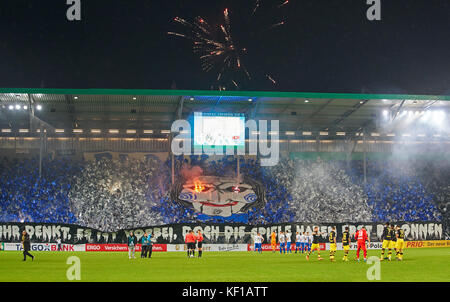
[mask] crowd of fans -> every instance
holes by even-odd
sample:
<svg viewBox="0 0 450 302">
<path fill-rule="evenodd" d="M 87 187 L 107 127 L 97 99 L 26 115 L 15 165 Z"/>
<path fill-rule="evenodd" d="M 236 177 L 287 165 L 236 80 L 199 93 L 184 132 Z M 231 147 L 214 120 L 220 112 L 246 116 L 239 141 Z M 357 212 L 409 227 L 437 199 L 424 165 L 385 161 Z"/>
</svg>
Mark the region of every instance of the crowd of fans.
<svg viewBox="0 0 450 302">
<path fill-rule="evenodd" d="M 72 185 L 68 195 L 70 202 L 71 209 L 80 225 L 107 231 L 112 231 L 140 226 L 160 224 L 161 219 L 160 214 L 152 209 L 158 202 L 163 195 L 159 184 L 162 180 L 159 162 L 153 158 L 142 160 L 126 158 L 121 160 L 113 160 L 105 158 L 86 163 L 82 173 L 72 178 Z"/>
<path fill-rule="evenodd" d="M 196 213 L 174 202 L 169 193 L 171 182 L 171 158 L 164 162 L 150 155 L 143 159 L 135 159 L 124 156 L 117 160 L 105 157 L 90 161 L 78 161 L 65 158 L 45 159 L 42 165 L 42 175 L 39 179 L 39 165 L 37 159 L 13 160 L 5 158 L 0 161 L 0 222 L 14 221 L 72 223 L 107 231 L 143 226 L 201 221 L 208 222 L 237 222 L 253 224 L 292 222 L 362 222 L 449 220 L 450 182 L 450 164 L 411 163 L 407 161 L 367 160 L 367 178 L 364 182 L 362 161 L 337 161 L 325 160 L 281 159 L 278 165 L 271 167 L 261 167 L 256 159 L 240 160 L 240 175 L 258 181 L 264 188 L 265 201 L 259 207 L 251 208 L 247 213 L 234 215 L 230 217 L 213 217 Z M 175 157 L 175 171 L 179 172 L 183 164 L 202 167 L 204 175 L 236 175 L 237 158 L 231 156 L 212 159 L 204 156 Z M 176 181 L 182 181 L 178 172 Z"/>
<path fill-rule="evenodd" d="M 70 182 L 67 176 L 79 173 L 81 167 L 77 162 L 62 158 L 52 160 L 48 159 L 43 160 L 41 175 L 39 179 L 39 163 L 37 159 L 31 159 L 21 160 L 15 159 L 11 160 L 5 157 L 0 160 L 0 221 L 5 222 L 11 221 L 24 222 L 47 222 L 74 223 L 77 221 L 70 209 L 68 193 L 71 188 Z"/>
<path fill-rule="evenodd" d="M 284 160 L 272 168 L 273 177 L 284 187 L 289 188 L 291 198 L 288 202 L 290 207 L 295 213 L 295 221 L 318 222 L 335 222 L 368 221 L 372 221 L 372 209 L 368 206 L 367 197 L 363 189 L 360 185 L 353 183 L 351 177 L 346 172 L 341 162 L 335 161 L 324 161 L 319 158 L 316 161 L 308 160 L 292 159 Z"/>
<path fill-rule="evenodd" d="M 416 166 L 411 166 L 410 162 L 406 161 L 383 161 L 378 160 L 367 162 L 367 168 L 368 174 L 366 187 L 366 191 L 368 198 L 368 204 L 372 206 L 373 210 L 373 220 L 380 221 L 416 221 L 437 220 L 441 220 L 441 215 L 436 204 L 438 201 L 432 193 L 433 191 L 427 190 L 415 170 Z"/>
<path fill-rule="evenodd" d="M 427 192 L 431 192 L 433 196 L 433 202 L 437 207 L 439 211 L 440 215 L 442 215 L 441 220 L 445 221 L 450 222 L 450 162 L 447 160 L 437 160 L 432 162 L 422 163 L 417 166 L 416 170 L 420 178 L 423 182 Z M 450 228 L 449 223 L 447 223 L 447 227 Z"/>
</svg>

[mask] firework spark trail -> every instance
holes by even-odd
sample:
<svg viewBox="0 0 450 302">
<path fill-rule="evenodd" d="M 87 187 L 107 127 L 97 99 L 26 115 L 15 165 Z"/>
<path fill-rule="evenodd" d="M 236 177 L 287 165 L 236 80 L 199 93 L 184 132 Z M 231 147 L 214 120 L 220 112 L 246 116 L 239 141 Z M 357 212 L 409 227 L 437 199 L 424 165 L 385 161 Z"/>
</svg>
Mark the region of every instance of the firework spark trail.
<svg viewBox="0 0 450 302">
<path fill-rule="evenodd" d="M 246 68 L 244 66 L 244 71 L 249 79 L 250 81 L 252 78 L 250 74 Z"/>
<path fill-rule="evenodd" d="M 266 74 L 266 77 L 274 84 L 276 84 L 276 81 L 268 74 Z"/>
<path fill-rule="evenodd" d="M 206 71 L 210 71 L 214 68 L 214 64 L 215 57 L 225 56 L 222 62 L 226 65 L 231 66 L 230 53 L 235 51 L 235 47 L 231 35 L 231 28 L 228 9 L 224 9 L 224 16 L 226 27 L 222 25 L 220 27 L 223 33 L 226 44 L 215 40 L 209 37 L 211 34 L 211 30 L 209 25 L 206 20 L 200 17 L 195 18 L 197 22 L 192 23 L 176 16 L 173 20 L 192 30 L 190 37 L 189 35 L 173 32 L 168 32 L 168 34 L 193 40 L 194 45 L 192 50 L 196 53 L 201 53 L 200 57 L 202 69 Z M 235 55 L 236 57 L 236 64 L 239 68 L 241 65 L 240 58 L 236 51 Z M 224 68 L 222 68 L 221 72 L 219 72 L 218 78 L 221 78 Z"/>
<path fill-rule="evenodd" d="M 281 7 L 288 4 L 289 2 L 289 0 L 286 0 L 286 1 L 279 5 L 278 4 L 278 8 L 282 8 Z"/>
<path fill-rule="evenodd" d="M 180 24 L 190 31 L 185 33 L 172 32 L 168 32 L 169 35 L 181 37 L 192 41 L 193 45 L 192 49 L 194 53 L 198 54 L 201 64 L 202 69 L 207 72 L 211 71 L 215 69 L 219 70 L 216 77 L 217 82 L 221 81 L 225 72 L 232 77 L 229 81 L 237 88 L 239 85 L 233 74 L 239 70 L 243 71 L 246 77 L 251 80 L 252 76 L 241 60 L 241 54 L 248 52 L 246 48 L 241 49 L 235 45 L 232 33 L 232 24 L 228 7 L 223 10 L 223 17 L 224 23 L 217 27 L 218 31 L 211 27 L 205 19 L 199 16 L 195 18 L 193 22 L 188 21 L 179 17 L 175 17 L 174 21 Z M 259 26 L 259 32 L 261 33 L 275 28 L 284 25 L 285 21 L 278 21 L 277 23 L 273 23 L 268 26 Z M 252 19 L 261 5 L 262 0 L 256 0 L 255 4 L 249 18 L 248 23 L 252 24 L 256 23 Z M 271 75 L 265 73 L 265 77 L 274 84 L 277 84 Z M 283 7 L 290 2 L 287 0 L 284 1 L 274 7 L 278 8 Z M 220 89 L 226 89 L 222 86 L 219 86 Z M 217 33 L 222 34 L 217 37 Z"/>
<path fill-rule="evenodd" d="M 173 35 L 181 37 L 188 38 L 186 35 L 174 32 L 168 32 L 169 35 Z"/>
<path fill-rule="evenodd" d="M 255 14 L 257 9 L 259 8 L 260 4 L 260 0 L 256 0 L 256 2 L 254 8 L 252 12 L 251 17 Z"/>
<path fill-rule="evenodd" d="M 227 7 L 224 11 L 224 19 L 227 26 L 227 29 L 231 28 L 230 27 L 230 21 Z"/>
<path fill-rule="evenodd" d="M 283 25 L 284 25 L 284 21 L 282 21 L 271 25 L 269 28 L 270 29 Z"/>
<path fill-rule="evenodd" d="M 206 34 L 210 35 L 211 33 L 211 28 L 207 22 L 202 18 L 201 17 L 197 17 L 197 22 L 199 23 L 195 24 Z"/>
</svg>

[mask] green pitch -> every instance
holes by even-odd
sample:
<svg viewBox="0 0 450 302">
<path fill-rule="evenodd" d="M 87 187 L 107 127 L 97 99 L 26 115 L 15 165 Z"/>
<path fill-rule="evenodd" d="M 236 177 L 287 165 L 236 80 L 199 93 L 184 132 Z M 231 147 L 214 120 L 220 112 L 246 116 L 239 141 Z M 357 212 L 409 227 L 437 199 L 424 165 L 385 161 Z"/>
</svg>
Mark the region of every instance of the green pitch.
<svg viewBox="0 0 450 302">
<path fill-rule="evenodd" d="M 317 256 L 315 252 L 308 262 L 303 254 L 283 254 L 268 252 L 261 254 L 250 252 L 205 252 L 202 258 L 187 258 L 186 254 L 180 252 L 164 253 L 156 252 L 151 259 L 140 259 L 138 253 L 136 259 L 128 259 L 127 253 L 121 252 L 32 252 L 35 257 L 34 263 L 30 259 L 23 263 L 21 252 L 2 251 L 0 255 L 0 281 L 67 281 L 66 272 L 70 265 L 66 264 L 67 258 L 71 256 L 78 256 L 81 262 L 81 281 L 221 281 L 225 282 L 246 281 L 282 281 L 286 282 L 299 281 L 367 281 L 366 272 L 370 266 L 362 261 L 358 263 L 354 259 L 356 251 L 350 251 L 350 262 L 342 262 L 343 251 L 337 251 L 336 262 L 331 263 L 328 258 L 328 251 L 320 253 L 325 259 L 317 262 Z M 450 281 L 450 248 L 431 248 L 429 249 L 410 249 L 405 251 L 404 261 L 382 261 L 381 266 L 381 281 Z M 367 257 L 374 256 L 380 257 L 380 250 L 370 250 Z"/>
</svg>

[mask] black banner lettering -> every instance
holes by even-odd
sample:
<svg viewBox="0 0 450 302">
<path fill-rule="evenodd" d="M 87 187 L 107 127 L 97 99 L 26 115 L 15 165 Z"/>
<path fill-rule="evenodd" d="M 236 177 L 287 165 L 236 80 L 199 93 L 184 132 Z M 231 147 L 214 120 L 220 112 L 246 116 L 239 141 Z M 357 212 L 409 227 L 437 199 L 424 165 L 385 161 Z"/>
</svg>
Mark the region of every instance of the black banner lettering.
<svg viewBox="0 0 450 302">
<path fill-rule="evenodd" d="M 21 242 L 21 232 L 25 229 L 29 234 L 32 242 L 37 243 L 55 242 L 58 237 L 65 243 L 73 244 L 94 243 L 125 243 L 129 232 L 133 231 L 139 240 L 145 232 L 152 235 L 154 243 L 169 244 L 179 244 L 184 243 L 184 237 L 189 230 L 201 230 L 207 243 L 251 243 L 251 236 L 259 232 L 264 238 L 266 242 L 270 242 L 269 236 L 271 232 L 290 231 L 294 242 L 296 232 L 307 232 L 311 233 L 314 227 L 318 226 L 320 231 L 324 233 L 322 242 L 325 242 L 332 226 L 336 226 L 338 239 L 347 225 L 353 235 L 359 227 L 365 226 L 370 235 L 371 241 L 379 241 L 384 225 L 379 223 L 370 223 L 359 222 L 355 223 L 287 223 L 267 225 L 223 224 L 196 223 L 192 224 L 173 224 L 143 227 L 112 232 L 106 232 L 77 225 L 41 223 L 0 223 L 0 242 Z M 445 240 L 444 227 L 442 222 L 393 222 L 405 230 L 405 240 Z"/>
</svg>

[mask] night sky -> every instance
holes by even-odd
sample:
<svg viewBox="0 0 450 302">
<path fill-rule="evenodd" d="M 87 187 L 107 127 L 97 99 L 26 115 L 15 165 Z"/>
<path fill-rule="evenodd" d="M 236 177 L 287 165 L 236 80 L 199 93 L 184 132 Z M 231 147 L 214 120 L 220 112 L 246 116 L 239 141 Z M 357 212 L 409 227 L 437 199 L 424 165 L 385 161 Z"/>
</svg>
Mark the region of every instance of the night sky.
<svg viewBox="0 0 450 302">
<path fill-rule="evenodd" d="M 291 0 L 289 4 L 276 10 L 262 13 L 255 23 L 249 25 L 247 16 L 255 0 L 237 0 L 82 0 L 82 20 L 69 22 L 66 18 L 67 5 L 65 0 L 3 0 L 0 4 L 0 87 L 170 89 L 175 82 L 177 89 L 210 89 L 217 74 L 202 71 L 198 57 L 193 54 L 189 41 L 168 35 L 168 31 L 184 31 L 173 19 L 177 16 L 191 20 L 200 14 L 213 25 L 221 24 L 225 7 L 229 9 L 236 43 L 248 49 L 244 63 L 255 76 L 252 81 L 244 81 L 238 89 L 308 92 L 390 93 L 413 94 L 450 94 L 450 0 L 381 0 L 382 10 L 381 21 L 368 21 L 366 17 L 367 0 Z M 250 28 L 262 28 L 274 20 L 286 20 L 285 25 L 264 33 L 255 34 Z M 269 73 L 278 81 L 275 85 L 263 77 L 264 73 Z"/>
</svg>

